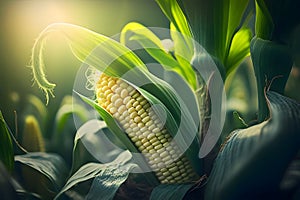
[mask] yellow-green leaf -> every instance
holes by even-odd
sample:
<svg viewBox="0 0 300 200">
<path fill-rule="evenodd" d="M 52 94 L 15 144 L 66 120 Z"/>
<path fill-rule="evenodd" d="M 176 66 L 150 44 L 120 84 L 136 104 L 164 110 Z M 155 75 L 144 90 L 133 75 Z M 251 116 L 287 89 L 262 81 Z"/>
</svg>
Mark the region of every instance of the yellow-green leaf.
<svg viewBox="0 0 300 200">
<path fill-rule="evenodd" d="M 250 42 L 252 38 L 252 34 L 250 29 L 244 28 L 242 28 L 235 34 L 232 40 L 232 44 L 230 46 L 229 54 L 227 58 L 226 57 L 225 65 L 227 69 L 226 73 L 228 74 L 232 71 L 242 62 L 245 57 L 250 55 Z"/>
</svg>

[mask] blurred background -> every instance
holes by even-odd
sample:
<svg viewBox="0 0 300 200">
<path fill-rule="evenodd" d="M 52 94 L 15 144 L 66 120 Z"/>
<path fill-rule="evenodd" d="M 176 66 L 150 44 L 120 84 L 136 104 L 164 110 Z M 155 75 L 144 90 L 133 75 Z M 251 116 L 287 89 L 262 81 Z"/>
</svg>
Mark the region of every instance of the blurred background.
<svg viewBox="0 0 300 200">
<path fill-rule="evenodd" d="M 37 85 L 33 85 L 31 70 L 27 67 L 30 63 L 31 50 L 35 40 L 39 34 L 47 25 L 57 22 L 65 22 L 79 25 L 108 36 L 112 36 L 120 32 L 123 26 L 131 21 L 137 21 L 147 26 L 160 27 L 168 27 L 168 21 L 159 8 L 155 1 L 143 0 L 121 0 L 111 1 L 107 0 L 89 1 L 45 0 L 41 1 L 35 0 L 26 0 L 22 1 L 14 0 L 0 2 L 0 22 L 1 26 L 0 39 L 0 56 L 1 64 L 0 79 L 1 83 L 0 88 L 0 109 L 9 125 L 13 128 L 14 118 L 14 109 L 18 114 L 24 109 L 26 96 L 29 94 L 33 94 L 37 96 L 45 103 L 45 95 L 38 89 Z M 57 84 L 55 91 L 55 99 L 51 98 L 48 108 L 48 112 L 55 113 L 63 97 L 67 94 L 71 94 L 75 75 L 81 64 L 72 55 L 66 43 L 62 37 L 58 35 L 52 35 L 48 41 L 45 50 L 45 64 L 49 80 Z"/>
</svg>

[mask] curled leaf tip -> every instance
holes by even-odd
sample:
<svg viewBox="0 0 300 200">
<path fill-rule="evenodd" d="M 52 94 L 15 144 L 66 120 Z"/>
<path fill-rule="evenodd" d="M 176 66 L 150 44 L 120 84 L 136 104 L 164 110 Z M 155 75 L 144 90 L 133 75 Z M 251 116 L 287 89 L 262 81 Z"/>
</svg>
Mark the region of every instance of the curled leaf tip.
<svg viewBox="0 0 300 200">
<path fill-rule="evenodd" d="M 51 31 L 48 30 L 50 26 L 49 26 L 42 32 L 41 32 L 37 39 L 35 41 L 32 51 L 31 59 L 31 63 L 30 67 L 32 71 L 33 76 L 33 80 L 42 90 L 45 94 L 46 98 L 46 104 L 48 104 L 49 100 L 49 92 L 53 98 L 54 97 L 53 90 L 54 89 L 56 85 L 52 83 L 50 83 L 47 79 L 44 70 L 43 49 L 45 41 L 48 35 Z"/>
</svg>

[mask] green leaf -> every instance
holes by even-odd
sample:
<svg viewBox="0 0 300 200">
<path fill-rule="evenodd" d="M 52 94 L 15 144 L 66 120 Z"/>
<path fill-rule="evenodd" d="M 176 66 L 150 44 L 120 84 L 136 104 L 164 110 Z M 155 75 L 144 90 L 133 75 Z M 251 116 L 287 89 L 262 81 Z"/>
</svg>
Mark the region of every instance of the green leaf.
<svg viewBox="0 0 300 200">
<path fill-rule="evenodd" d="M 176 0 L 156 0 L 156 1 L 159 5 L 161 9 L 168 18 L 174 25 L 179 32 L 180 32 L 185 36 L 189 38 L 193 37 L 192 36 L 192 34 L 190 30 L 189 25 L 183 12 L 178 4 Z M 191 43 L 187 43 L 191 45 L 188 45 L 190 48 L 192 44 Z"/>
<path fill-rule="evenodd" d="M 189 112 L 194 120 L 195 124 L 199 124 L 199 114 L 195 91 L 192 90 L 192 89 L 182 77 L 175 72 L 166 70 L 163 68 L 158 66 L 154 66 L 152 69 L 150 66 L 149 70 L 156 76 L 162 79 L 172 86 L 176 91 L 177 93 L 184 102 L 185 105 L 188 105 L 187 108 Z"/>
<path fill-rule="evenodd" d="M 125 148 L 121 142 L 115 140 L 117 139 L 112 137 L 113 134 L 109 131 L 105 122 L 95 119 L 94 120 L 90 120 L 81 126 L 77 131 L 74 139 L 72 168 L 71 172 L 78 169 L 84 163 L 87 156 L 82 156 L 82 149 L 78 148 L 79 140 L 84 145 L 86 150 L 94 157 L 102 163 L 112 162 Z"/>
<path fill-rule="evenodd" d="M 77 115 L 83 123 L 84 122 L 88 120 L 87 112 L 84 107 L 79 104 L 75 103 L 73 105 L 73 103 L 71 104 L 65 104 L 60 107 L 56 114 L 56 120 L 55 118 L 57 132 L 61 132 L 65 126 L 68 119 L 73 115 Z"/>
<path fill-rule="evenodd" d="M 39 172 L 49 179 L 51 182 L 55 190 L 58 191 L 62 186 L 68 174 L 66 168 L 66 164 L 62 158 L 58 155 L 50 153 L 35 152 L 33 153 L 28 153 L 23 155 L 19 155 L 15 156 L 15 161 L 25 165 Z"/>
<path fill-rule="evenodd" d="M 120 38 L 120 42 L 125 45 L 130 41 L 133 40 L 137 42 L 156 60 L 167 70 L 173 71 L 179 74 L 189 83 L 191 87 L 195 88 L 196 86 L 195 79 L 195 75 L 189 63 L 189 61 L 192 57 L 193 53 L 187 58 L 188 62 L 188 66 L 181 65 L 180 61 L 176 61 L 170 53 L 164 48 L 160 39 L 150 30 L 144 26 L 138 23 L 133 22 L 126 25 L 122 30 Z M 183 52 L 187 52 L 186 46 L 182 45 L 178 49 L 178 42 L 184 42 L 184 37 L 179 33 L 176 30 L 171 32 L 171 36 L 177 34 L 180 40 L 174 40 L 175 46 L 175 55 L 179 54 L 180 55 L 184 56 Z M 181 50 L 181 52 L 178 51 Z"/>
<path fill-rule="evenodd" d="M 125 169 L 121 169 L 113 167 L 111 168 L 106 168 L 101 174 L 94 178 L 92 185 L 88 194 L 87 195 L 86 199 L 91 199 L 91 200 L 95 199 L 99 199 L 99 197 L 104 200 L 110 200 L 114 198 L 114 196 L 118 189 L 121 185 L 128 177 L 130 171 L 133 166 L 128 167 Z"/>
<path fill-rule="evenodd" d="M 163 184 L 164 185 L 160 185 L 154 188 L 151 194 L 150 200 L 164 200 L 168 199 L 177 200 L 182 200 L 185 195 L 188 191 L 194 185 L 192 184 L 171 184 L 167 185 Z"/>
<path fill-rule="evenodd" d="M 280 184 L 280 189 L 284 195 L 285 197 L 285 199 L 287 199 L 293 195 L 296 196 L 297 194 L 297 190 L 299 190 L 300 180 L 300 161 L 299 152 L 295 159 L 291 162 L 285 173 L 283 178 Z M 291 199 L 297 199 L 295 197 Z M 298 195 L 299 197 L 299 193 L 298 191 Z"/>
<path fill-rule="evenodd" d="M 267 104 L 265 100 L 265 88 L 270 85 L 270 90 L 283 94 L 285 87 L 287 81 L 293 64 L 293 61 L 291 53 L 289 49 L 286 45 L 279 44 L 268 40 L 264 40 L 256 37 L 252 39 L 250 49 L 254 70 L 256 78 L 258 95 L 258 103 L 259 109 L 258 116 L 258 120 L 261 121 L 265 120 L 268 116 L 268 111 Z"/>
<path fill-rule="evenodd" d="M 235 34 L 232 40 L 232 44 L 231 44 L 228 57 L 226 58 L 225 65 L 227 68 L 226 73 L 229 74 L 242 62 L 245 57 L 250 55 L 250 42 L 252 38 L 252 34 L 250 29 L 244 28 L 242 28 Z"/>
<path fill-rule="evenodd" d="M 237 199 L 259 199 L 268 194 L 273 194 L 279 186 L 281 180 L 287 168 L 299 150 L 300 144 L 300 104 L 292 100 L 277 93 L 269 91 L 267 94 L 271 115 L 270 119 L 261 123 L 242 130 L 237 130 L 233 132 L 228 140 L 221 149 L 216 159 L 206 187 L 205 199 L 228 199 L 232 200 Z"/>
<path fill-rule="evenodd" d="M 120 170 L 121 169 L 126 171 L 126 173 L 129 173 L 131 169 L 136 166 L 133 164 L 127 162 L 131 159 L 131 155 L 128 151 L 124 151 L 113 161 L 109 163 L 105 164 L 95 163 L 89 163 L 84 165 L 70 177 L 62 189 L 57 195 L 55 198 L 56 199 L 60 198 L 63 193 L 70 189 L 74 186 L 80 183 L 94 178 L 98 176 L 101 178 L 102 177 L 109 177 L 111 182 L 110 181 L 111 185 L 107 184 L 108 185 L 103 185 L 102 189 L 108 191 L 113 192 L 118 185 L 122 180 L 120 178 L 118 182 L 113 182 L 114 177 L 113 176 L 112 172 L 116 170 Z M 108 193 L 104 196 L 100 196 L 104 198 L 105 198 L 106 195 L 112 195 Z"/>
<path fill-rule="evenodd" d="M 274 27 L 273 21 L 268 9 L 265 3 L 265 0 L 257 0 L 255 1 L 256 9 L 256 13 L 255 32 L 257 37 L 264 39 L 270 39 L 272 35 Z"/>
<path fill-rule="evenodd" d="M 186 15 L 193 34 L 194 38 L 199 44 L 203 46 L 210 55 L 218 59 L 223 65 L 226 69 L 230 66 L 226 66 L 226 61 L 231 49 L 232 41 L 242 22 L 242 18 L 249 1 L 247 0 L 243 1 L 235 0 L 193 0 L 179 0 L 180 4 L 184 11 Z M 230 63 L 231 65 L 235 65 L 237 63 Z"/>
<path fill-rule="evenodd" d="M 195 41 L 190 37 L 188 37 L 184 35 L 176 29 L 175 25 L 172 23 L 170 23 L 170 31 L 171 39 L 173 40 L 174 44 L 174 56 L 175 56 L 178 63 L 183 70 L 184 74 L 183 76 L 195 91 L 197 87 L 196 77 L 196 73 L 195 73 L 193 68 L 191 65 L 191 61 L 194 55 L 194 48 L 193 44 Z"/>
<path fill-rule="evenodd" d="M 178 63 L 184 70 L 184 76 L 189 82 L 193 89 L 196 89 L 196 76 L 190 63 L 194 54 L 194 42 L 192 33 L 190 27 L 186 18 L 182 10 L 176 0 L 156 0 L 162 10 L 169 19 L 171 23 L 170 24 L 170 31 L 171 37 L 174 43 L 174 54 Z"/>
<path fill-rule="evenodd" d="M 256 33 L 257 37 L 267 40 L 269 40 L 287 44 L 289 45 L 292 34 L 295 28 L 299 25 L 300 21 L 300 15 L 299 11 L 300 1 L 298 0 L 279 0 L 275 1 L 269 0 L 256 0 L 256 20 L 255 25 Z"/>
<path fill-rule="evenodd" d="M 176 0 L 156 0 L 162 10 L 170 21 L 170 31 L 171 37 L 174 43 L 174 54 L 178 63 L 183 69 L 185 79 L 189 82 L 193 89 L 196 89 L 196 76 L 190 63 L 194 54 L 194 45 L 193 36 L 190 27 L 186 18 L 182 10 Z"/>
<path fill-rule="evenodd" d="M 11 172 L 13 170 L 14 166 L 14 153 L 11 136 L 6 123 L 4 119 L 1 110 L 0 112 L 0 135 L 0 159 L 3 163 L 7 169 L 7 170 Z"/>
<path fill-rule="evenodd" d="M 49 98 L 49 93 L 53 95 L 53 91 L 55 84 L 50 83 L 47 79 L 44 70 L 43 53 L 43 49 L 45 45 L 45 41 L 48 35 L 54 32 L 58 32 L 65 36 L 74 55 L 80 60 L 87 63 L 92 66 L 113 76 L 120 76 L 133 68 L 139 68 L 134 72 L 143 77 L 140 78 L 146 78 L 141 71 L 143 72 L 147 71 L 145 66 L 139 58 L 134 53 L 124 46 L 113 40 L 105 36 L 79 26 L 63 23 L 56 23 L 50 25 L 41 32 L 34 45 L 32 53 L 32 64 L 31 66 L 34 78 L 39 87 L 44 91 L 48 102 Z"/>
</svg>

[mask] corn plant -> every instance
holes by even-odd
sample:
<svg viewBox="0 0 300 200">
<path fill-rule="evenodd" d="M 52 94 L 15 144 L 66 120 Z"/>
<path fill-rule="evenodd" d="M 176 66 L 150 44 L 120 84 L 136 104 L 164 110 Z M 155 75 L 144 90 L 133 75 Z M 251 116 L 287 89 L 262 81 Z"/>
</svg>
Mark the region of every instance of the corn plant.
<svg viewBox="0 0 300 200">
<path fill-rule="evenodd" d="M 83 63 L 75 83 L 73 94 L 76 104 L 66 100 L 57 113 L 56 117 L 55 132 L 45 147 L 39 123 L 33 115 L 26 115 L 22 145 L 17 145 L 18 155 L 13 155 L 13 135 L 0 115 L 2 144 L 0 157 L 6 169 L 0 165 L 0 170 L 7 196 L 13 198 L 20 196 L 30 199 L 40 198 L 71 199 L 139 199 L 299 199 L 299 159 L 297 155 L 300 148 L 300 104 L 284 95 L 284 88 L 293 63 L 293 52 L 290 47 L 294 44 L 291 36 L 299 23 L 298 12 L 292 12 L 299 5 L 299 1 L 280 1 L 274 2 L 266 0 L 247 1 L 229 0 L 196 1 L 192 0 L 156 0 L 162 11 L 170 21 L 167 39 L 161 38 L 156 29 L 150 28 L 136 22 L 127 23 L 116 40 L 76 25 L 64 23 L 51 24 L 40 34 L 33 46 L 31 68 L 35 82 L 45 93 L 47 103 L 54 94 L 55 85 L 46 78 L 43 54 L 47 36 L 54 32 L 61 33 L 66 39 L 74 56 Z M 231 88 L 235 80 L 231 76 L 246 59 L 251 54 L 257 89 L 256 96 L 258 103 L 257 115 L 250 124 L 235 110 L 234 115 L 225 121 L 234 130 L 230 133 L 226 128 L 222 131 L 224 120 L 222 107 L 225 92 L 235 97 L 235 91 Z M 71 130 L 65 127 L 71 114 L 75 114 L 81 121 L 77 125 L 77 132 L 72 136 L 73 146 L 68 148 L 68 155 L 59 150 L 54 153 L 48 153 L 60 148 L 63 142 L 70 141 L 70 137 L 65 137 Z M 15 184 L 15 177 L 10 177 L 7 172 L 14 171 L 14 165 L 21 165 L 21 185 Z M 141 49 L 155 60 L 154 67 L 146 64 L 142 55 L 137 54 L 136 49 Z M 35 177 L 34 182 L 43 185 L 39 187 L 25 187 L 29 176 Z M 255 29 L 253 33 L 248 21 L 255 16 Z M 248 5 L 255 2 L 255 11 Z M 237 120 L 238 126 L 229 119 Z M 243 110 L 246 114 L 254 110 Z M 243 78 L 250 76 L 245 72 Z M 247 93 L 246 89 L 240 92 Z M 75 127 L 71 125 L 73 132 Z"/>
</svg>

